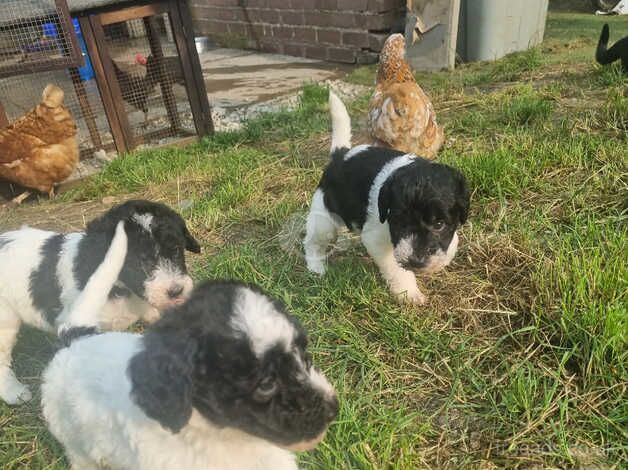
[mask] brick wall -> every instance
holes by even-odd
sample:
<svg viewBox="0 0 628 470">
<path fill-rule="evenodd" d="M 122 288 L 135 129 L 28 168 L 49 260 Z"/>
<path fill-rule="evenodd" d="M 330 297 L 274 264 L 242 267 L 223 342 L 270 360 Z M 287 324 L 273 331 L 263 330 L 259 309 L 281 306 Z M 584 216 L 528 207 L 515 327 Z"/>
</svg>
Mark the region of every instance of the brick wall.
<svg viewBox="0 0 628 470">
<path fill-rule="evenodd" d="M 374 63 L 385 39 L 392 30 L 396 32 L 402 30 L 405 0 L 189 0 L 196 34 L 209 36 L 222 45 L 237 48 L 245 48 L 345 63 Z"/>
</svg>

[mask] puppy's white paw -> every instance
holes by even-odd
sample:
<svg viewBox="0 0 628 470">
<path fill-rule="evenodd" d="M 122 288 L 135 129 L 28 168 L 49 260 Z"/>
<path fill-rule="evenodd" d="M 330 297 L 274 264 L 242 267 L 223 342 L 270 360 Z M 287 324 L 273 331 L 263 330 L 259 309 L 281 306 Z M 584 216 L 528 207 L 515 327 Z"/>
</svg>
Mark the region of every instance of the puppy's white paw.
<svg viewBox="0 0 628 470">
<path fill-rule="evenodd" d="M 310 271 L 320 275 L 324 275 L 326 271 L 326 266 L 324 260 L 314 259 L 308 259 L 306 260 L 307 264 L 307 267 Z"/>
<path fill-rule="evenodd" d="M 0 398 L 9 405 L 17 405 L 28 402 L 32 399 L 32 394 L 26 385 L 21 384 L 14 376 L 12 372 L 8 371 L 0 380 Z"/>
<path fill-rule="evenodd" d="M 404 303 L 415 305 L 424 305 L 427 300 L 426 296 L 421 293 L 417 288 L 416 291 L 406 292 L 398 294 L 399 299 Z"/>
</svg>

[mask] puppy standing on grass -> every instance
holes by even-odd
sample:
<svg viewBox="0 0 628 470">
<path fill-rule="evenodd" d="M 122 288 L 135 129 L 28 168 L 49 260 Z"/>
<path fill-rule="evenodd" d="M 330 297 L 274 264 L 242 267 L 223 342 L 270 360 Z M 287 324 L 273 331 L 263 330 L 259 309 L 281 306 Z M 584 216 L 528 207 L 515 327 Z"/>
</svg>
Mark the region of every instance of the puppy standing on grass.
<svg viewBox="0 0 628 470">
<path fill-rule="evenodd" d="M 85 232 L 64 234 L 28 228 L 0 234 L 0 397 L 9 404 L 17 404 L 32 398 L 29 389 L 17 380 L 11 368 L 11 353 L 22 322 L 41 329 L 52 331 L 75 327 L 94 328 L 104 330 L 125 329 L 137 320 L 154 321 L 160 316 L 160 311 L 183 301 L 191 291 L 192 281 L 186 270 L 184 250 L 199 252 L 200 247 L 189 232 L 180 216 L 162 204 L 139 200 L 130 201 L 113 208 L 99 218 L 89 223 Z M 124 220 L 128 246 L 128 252 L 114 288 L 101 287 L 109 297 L 101 310 L 71 310 L 70 307 L 102 261 L 111 243 L 117 224 Z"/>
<path fill-rule="evenodd" d="M 329 99 L 332 124 L 331 159 L 314 194 L 307 220 L 304 246 L 308 270 L 321 274 L 326 270 L 326 254 L 328 246 L 336 239 L 339 228 L 344 224 L 352 231 L 360 233 L 363 244 L 379 268 L 393 294 L 410 303 L 423 304 L 427 299 L 419 290 L 413 270 L 424 272 L 436 272 L 448 265 L 455 255 L 458 243 L 457 228 L 467 220 L 470 197 L 465 179 L 460 172 L 448 166 L 394 150 L 363 145 L 351 148 L 351 125 L 349 116 L 344 105 L 331 91 Z"/>
<path fill-rule="evenodd" d="M 142 336 L 128 333 L 107 333 L 77 339 L 54 357 L 43 375 L 42 409 L 50 431 L 62 444 L 74 470 L 95 470 L 103 467 L 121 470 L 297 470 L 294 452 L 312 449 L 321 441 L 329 424 L 337 415 L 338 403 L 333 388 L 321 373 L 312 366 L 305 333 L 298 321 L 286 312 L 285 307 L 255 287 L 237 282 L 215 281 L 197 286 L 187 301 L 169 311 Z M 76 308 L 98 309 L 98 291 L 91 291 L 88 284 Z"/>
</svg>

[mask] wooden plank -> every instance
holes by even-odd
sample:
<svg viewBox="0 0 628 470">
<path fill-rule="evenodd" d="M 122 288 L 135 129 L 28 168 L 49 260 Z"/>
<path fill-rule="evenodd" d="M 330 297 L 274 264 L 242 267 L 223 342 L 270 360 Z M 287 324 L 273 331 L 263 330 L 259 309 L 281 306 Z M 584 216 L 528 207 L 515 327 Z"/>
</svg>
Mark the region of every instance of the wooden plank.
<svg viewBox="0 0 628 470">
<path fill-rule="evenodd" d="M 104 26 L 114 23 L 122 22 L 127 20 L 143 18 L 163 13 L 167 11 L 167 6 L 162 3 L 150 3 L 152 4 L 131 7 L 102 13 L 100 15 L 101 24 Z"/>
<path fill-rule="evenodd" d="M 188 57 L 194 82 L 191 86 L 196 90 L 197 102 L 200 106 L 200 117 L 194 117 L 196 127 L 200 137 L 214 133 L 214 127 L 211 115 L 211 108 L 208 99 L 202 70 L 194 39 L 194 31 L 191 18 L 192 16 L 189 8 L 187 2 L 183 2 L 171 0 L 173 18 L 181 25 L 182 37 L 178 37 L 173 23 L 173 32 L 180 52 L 185 49 L 189 53 L 185 56 Z M 197 118 L 199 122 L 197 126 Z"/>
<path fill-rule="evenodd" d="M 76 32 L 72 23 L 71 17 L 66 0 L 55 0 L 56 9 L 59 13 L 59 24 L 66 44 L 69 40 L 70 50 L 70 54 L 67 54 L 74 60 L 74 64 L 78 67 L 82 67 L 86 64 L 83 58 L 81 49 Z"/>
<path fill-rule="evenodd" d="M 108 84 L 108 80 L 98 46 L 92 24 L 98 22 L 97 17 L 93 16 L 89 17 L 84 16 L 79 18 L 79 22 L 91 61 L 106 116 L 108 120 L 109 124 L 116 147 L 119 154 L 126 153 L 128 150 L 126 136 L 119 118 L 116 106 Z M 104 42 L 104 36 L 101 25 L 99 33 Z"/>
<path fill-rule="evenodd" d="M 59 57 L 52 59 L 47 59 L 44 61 L 29 63 L 23 63 L 13 64 L 6 66 L 0 66 L 0 78 L 3 78 L 17 75 L 28 74 L 32 74 L 44 71 L 51 71 L 63 69 L 67 69 L 69 67 L 78 65 L 76 61 L 70 57 Z"/>
<path fill-rule="evenodd" d="M 81 113 L 87 125 L 91 140 L 95 148 L 99 150 L 102 146 L 102 143 L 92 108 L 89 102 L 83 81 L 81 80 L 78 68 L 70 68 L 69 70 L 75 92 L 78 98 Z"/>
<path fill-rule="evenodd" d="M 154 18 L 144 18 L 144 24 L 146 31 L 152 56 L 154 57 L 157 65 L 158 75 L 163 101 L 166 108 L 171 127 L 175 133 L 179 131 L 181 125 L 176 106 L 176 99 L 172 87 L 173 84 L 168 82 L 165 78 L 163 59 L 163 52 L 158 34 L 153 22 Z"/>
<path fill-rule="evenodd" d="M 121 129 L 124 136 L 127 151 L 132 149 L 136 146 L 134 135 L 129 122 L 123 97 L 119 82 L 114 69 L 113 62 L 109 54 L 106 40 L 104 30 L 98 15 L 92 15 L 89 17 L 98 52 L 106 81 L 113 103 L 113 108 Z"/>
</svg>

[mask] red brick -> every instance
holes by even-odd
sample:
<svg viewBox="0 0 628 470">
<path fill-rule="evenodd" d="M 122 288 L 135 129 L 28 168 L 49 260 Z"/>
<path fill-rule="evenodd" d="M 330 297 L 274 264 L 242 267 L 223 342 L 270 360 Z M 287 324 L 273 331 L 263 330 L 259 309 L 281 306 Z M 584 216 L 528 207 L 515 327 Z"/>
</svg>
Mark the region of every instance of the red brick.
<svg viewBox="0 0 628 470">
<path fill-rule="evenodd" d="M 305 20 L 306 24 L 310 25 L 326 27 L 352 28 L 356 27 L 359 14 L 354 13 L 336 12 L 305 12 Z"/>
<path fill-rule="evenodd" d="M 357 54 L 357 63 L 362 65 L 371 64 L 377 63 L 379 54 L 378 54 L 374 52 L 362 51 L 358 51 Z"/>
<path fill-rule="evenodd" d="M 228 33 L 228 27 L 226 22 L 210 20 L 199 20 L 199 24 L 203 26 L 201 30 L 204 34 L 215 33 L 223 34 Z"/>
<path fill-rule="evenodd" d="M 260 18 L 262 22 L 274 24 L 279 24 L 280 20 L 280 16 L 278 11 L 274 10 L 261 10 L 260 13 Z"/>
<path fill-rule="evenodd" d="M 290 5 L 288 0 L 267 0 L 268 2 L 268 8 L 275 9 L 289 9 Z"/>
<path fill-rule="evenodd" d="M 240 6 L 240 0 L 211 0 L 211 6 L 218 7 L 236 7 Z"/>
<path fill-rule="evenodd" d="M 257 9 L 240 8 L 242 9 L 234 9 L 233 13 L 234 15 L 234 19 L 240 21 L 244 21 L 250 23 L 254 23 L 261 22 L 260 12 L 263 10 Z"/>
<path fill-rule="evenodd" d="M 342 37 L 342 44 L 352 46 L 363 48 L 361 47 L 368 47 L 369 41 L 369 37 L 368 33 L 364 32 L 343 32 Z"/>
<path fill-rule="evenodd" d="M 355 63 L 356 59 L 356 55 L 355 51 L 351 49 L 339 48 L 328 48 L 328 59 L 331 61 L 341 62 L 348 63 Z"/>
<path fill-rule="evenodd" d="M 323 46 L 305 46 L 305 56 L 309 58 L 323 60 L 327 60 L 327 48 Z"/>
<path fill-rule="evenodd" d="M 364 29 L 371 30 L 380 30 L 378 31 L 389 29 L 400 17 L 401 13 L 394 11 L 377 14 L 365 14 L 361 15 L 357 18 L 358 26 Z"/>
<path fill-rule="evenodd" d="M 252 35 L 259 38 L 272 35 L 271 27 L 266 27 L 265 25 L 261 24 L 254 24 L 250 26 L 250 28 Z"/>
<path fill-rule="evenodd" d="M 292 9 L 303 10 L 315 10 L 316 0 L 285 0 L 290 2 L 290 5 Z"/>
<path fill-rule="evenodd" d="M 336 45 L 341 43 L 341 35 L 340 31 L 336 30 L 326 29 L 317 29 L 317 42 L 321 43 L 336 44 Z"/>
<path fill-rule="evenodd" d="M 218 20 L 228 21 L 236 19 L 234 17 L 233 9 L 229 8 L 222 7 L 220 8 L 212 8 L 207 11 L 208 18 Z"/>
<path fill-rule="evenodd" d="M 281 23 L 285 25 L 300 25 L 304 24 L 304 15 L 302 11 L 281 11 Z"/>
<path fill-rule="evenodd" d="M 316 9 L 323 10 L 336 10 L 337 8 L 337 0 L 316 0 L 315 7 Z"/>
<path fill-rule="evenodd" d="M 249 31 L 249 30 L 246 23 L 240 22 L 228 22 L 229 33 L 231 34 L 240 36 L 244 36 L 248 35 Z"/>
<path fill-rule="evenodd" d="M 272 29 L 272 33 L 273 37 L 281 39 L 291 39 L 294 37 L 294 33 L 293 28 L 289 27 L 281 26 L 273 26 Z"/>
<path fill-rule="evenodd" d="M 284 54 L 294 56 L 303 56 L 304 54 L 304 47 L 300 45 L 294 44 L 284 44 Z"/>
<path fill-rule="evenodd" d="M 397 10 L 403 8 L 406 4 L 406 0 L 368 0 L 368 11 L 375 13 L 387 11 L 392 10 Z"/>
<path fill-rule="evenodd" d="M 276 53 L 280 54 L 283 53 L 283 48 L 281 43 L 273 41 L 272 41 L 265 40 L 261 42 L 261 50 L 266 51 L 264 52 Z"/>
<path fill-rule="evenodd" d="M 368 7 L 369 0 L 338 0 L 338 4 L 337 8 L 341 11 L 353 12 L 360 11 L 366 11 Z"/>
<path fill-rule="evenodd" d="M 389 35 L 387 34 L 383 34 L 369 33 L 369 49 L 377 52 L 381 51 L 384 44 Z"/>
<path fill-rule="evenodd" d="M 316 43 L 316 32 L 313 28 L 307 27 L 294 27 L 294 37 L 297 41 L 301 42 L 305 42 Z"/>
</svg>

